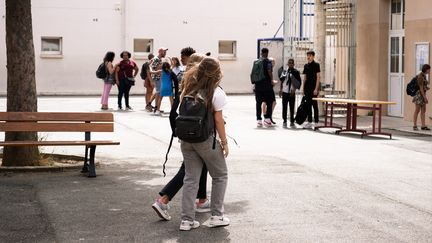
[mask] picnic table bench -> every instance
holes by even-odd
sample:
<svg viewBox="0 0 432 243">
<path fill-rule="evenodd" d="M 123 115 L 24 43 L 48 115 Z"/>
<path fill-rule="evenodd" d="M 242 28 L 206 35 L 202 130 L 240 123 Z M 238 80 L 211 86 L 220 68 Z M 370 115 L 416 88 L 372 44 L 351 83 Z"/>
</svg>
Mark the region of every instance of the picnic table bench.
<svg viewBox="0 0 432 243">
<path fill-rule="evenodd" d="M 393 105 L 397 102 L 386 101 L 364 100 L 347 99 L 337 98 L 313 98 L 313 100 L 324 102 L 325 107 L 324 112 L 325 121 L 323 126 L 319 126 L 315 127 L 315 131 L 321 128 L 334 128 L 338 129 L 335 134 L 339 134 L 345 132 L 356 132 L 361 133 L 361 137 L 369 135 L 386 135 L 392 138 L 392 134 L 382 132 L 382 109 L 383 105 Z M 363 129 L 357 129 L 357 112 L 359 109 L 368 110 L 372 110 L 372 131 L 367 131 Z M 345 129 L 341 126 L 333 124 L 334 107 L 339 107 L 346 108 L 347 112 Z M 378 124 L 376 124 L 376 119 L 378 116 Z"/>
<path fill-rule="evenodd" d="M 4 141 L 0 142 L 0 146 L 85 146 L 85 151 L 84 164 L 81 173 L 88 173 L 88 177 L 96 177 L 95 164 L 95 151 L 97 145 L 119 145 L 119 142 L 108 140 L 91 140 L 91 132 L 114 132 L 113 113 L 94 113 L 50 112 L 0 112 L 0 131 L 5 132 L 84 132 L 84 140 L 62 141 Z"/>
</svg>

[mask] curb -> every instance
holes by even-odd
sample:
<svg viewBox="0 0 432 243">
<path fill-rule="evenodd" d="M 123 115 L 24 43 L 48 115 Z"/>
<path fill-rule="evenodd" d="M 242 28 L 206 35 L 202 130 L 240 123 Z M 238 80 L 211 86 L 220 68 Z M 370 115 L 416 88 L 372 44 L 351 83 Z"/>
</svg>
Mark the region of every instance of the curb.
<svg viewBox="0 0 432 243">
<path fill-rule="evenodd" d="M 19 167 L 15 166 L 0 166 L 0 172 L 61 172 L 71 170 L 76 170 L 81 169 L 83 165 L 67 165 L 59 163 L 55 163 L 55 165 L 51 166 L 23 166 Z"/>
<path fill-rule="evenodd" d="M 84 162 L 84 158 L 80 156 L 71 155 L 55 154 L 47 154 L 50 156 L 60 159 L 68 159 L 72 160 L 77 161 L 77 163 L 71 164 L 54 162 L 54 164 L 53 165 L 45 166 L 0 166 L 0 172 L 18 173 L 23 172 L 62 172 L 72 170 L 80 170 L 83 166 Z M 98 167 L 100 163 L 96 161 L 94 166 Z"/>
</svg>

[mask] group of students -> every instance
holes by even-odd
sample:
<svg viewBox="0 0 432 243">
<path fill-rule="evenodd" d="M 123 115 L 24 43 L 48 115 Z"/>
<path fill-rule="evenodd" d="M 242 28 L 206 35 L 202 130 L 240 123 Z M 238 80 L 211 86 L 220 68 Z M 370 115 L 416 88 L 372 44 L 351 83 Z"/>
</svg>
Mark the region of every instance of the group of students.
<svg viewBox="0 0 432 243">
<path fill-rule="evenodd" d="M 211 212 L 211 217 L 203 223 L 209 227 L 219 227 L 229 225 L 230 221 L 224 214 L 224 200 L 228 177 L 227 165 L 225 159 L 229 153 L 228 143 L 225 131 L 225 124 L 222 113 L 227 103 L 227 97 L 225 93 L 219 86 L 222 76 L 219 62 L 215 59 L 196 52 L 193 48 L 188 47 L 181 50 L 181 62 L 185 68 L 177 74 L 171 70 L 171 77 L 175 73 L 176 78 L 172 77 L 171 80 L 177 79 L 177 85 L 174 85 L 174 93 L 171 114 L 181 113 L 177 107 L 187 96 L 202 100 L 212 114 L 214 129 L 210 129 L 211 134 L 204 142 L 189 142 L 180 139 L 183 162 L 177 173 L 160 192 L 152 207 L 162 220 L 171 220 L 169 213 L 169 203 L 183 186 L 182 208 L 180 230 L 187 231 L 199 227 L 200 223 L 195 220 L 195 212 Z M 149 69 L 145 67 L 145 82 L 152 82 L 157 90 L 159 80 L 156 74 L 157 65 L 154 59 L 148 63 Z M 207 175 L 208 171 L 212 178 L 211 201 L 207 196 Z M 160 103 L 156 103 L 156 108 L 151 107 L 151 96 L 149 95 L 147 101 L 147 107 L 157 113 Z M 162 70 L 160 96 L 163 96 L 164 70 Z M 160 51 L 158 57 L 165 55 Z"/>
<path fill-rule="evenodd" d="M 135 78 L 138 73 L 139 69 L 137 65 L 134 61 L 130 59 L 132 54 L 127 51 L 121 52 L 120 57 L 123 59 L 117 64 L 113 64 L 115 56 L 114 52 L 108 51 L 103 59 L 106 69 L 107 76 L 103 79 L 104 83 L 104 86 L 101 98 L 101 110 L 108 110 L 108 100 L 110 91 L 113 85 L 117 85 L 118 89 L 118 109 L 122 111 L 122 100 L 124 96 L 125 102 L 125 110 L 132 110 L 132 108 L 129 104 L 129 93 L 132 86 L 135 85 Z"/>
<path fill-rule="evenodd" d="M 167 49 L 162 47 L 158 51 L 158 57 L 150 53 L 148 57 L 149 61 L 143 64 L 140 76 L 144 81 L 144 85 L 146 89 L 146 110 L 154 112 L 155 115 L 161 115 L 160 107 L 163 97 L 169 97 L 171 105 L 175 96 L 178 96 L 178 80 L 184 71 L 177 57 L 169 58 L 165 58 Z M 122 59 L 118 64 L 113 64 L 115 53 L 110 51 L 105 54 L 104 61 L 107 75 L 104 79 L 104 86 L 101 98 L 101 110 L 108 110 L 108 100 L 110 91 L 113 85 L 117 85 L 118 89 L 118 110 L 123 110 L 122 101 L 124 96 L 126 110 L 133 110 L 129 103 L 129 95 L 131 87 L 135 85 L 135 79 L 138 73 L 139 69 L 137 65 L 131 58 L 131 54 L 127 51 L 123 51 L 120 55 Z M 150 105 L 152 101 L 155 101 L 155 106 Z M 190 50 L 185 50 L 185 52 L 190 52 Z"/>
<path fill-rule="evenodd" d="M 274 63 L 268 56 L 269 50 L 262 47 L 260 59 L 264 70 L 264 78 L 254 83 L 254 89 L 256 104 L 256 111 L 257 127 L 270 127 L 275 124 L 272 118 L 273 111 L 276 99 L 273 86 L 278 82 L 274 81 L 273 74 Z M 304 65 L 303 74 L 305 75 L 303 87 L 303 93 L 306 101 L 307 123 L 302 127 L 307 128 L 311 128 L 319 122 L 318 102 L 312 99 L 318 96 L 320 81 L 320 64 L 314 61 L 315 55 L 315 51 L 310 51 L 306 53 L 308 63 Z M 294 119 L 295 91 L 301 87 L 301 80 L 300 73 L 295 67 L 294 59 L 289 59 L 286 67 L 281 67 L 278 71 L 280 81 L 280 90 L 279 95 L 282 99 L 282 111 L 283 127 L 288 127 L 287 118 L 288 104 L 290 112 L 290 126 L 295 127 Z M 264 122 L 261 114 L 264 113 Z M 314 115 L 312 116 L 312 107 Z M 313 117 L 314 123 L 311 122 Z"/>
<path fill-rule="evenodd" d="M 146 110 L 156 115 L 161 115 L 160 105 L 163 97 L 169 97 L 171 105 L 170 117 L 177 116 L 182 102 L 186 97 L 194 99 L 203 103 L 211 114 L 213 128 L 209 130 L 208 138 L 202 142 L 188 142 L 179 138 L 183 161 L 177 173 L 160 192 L 152 207 L 160 218 L 164 220 L 171 220 L 169 213 L 169 203 L 183 186 L 183 191 L 180 230 L 185 231 L 197 228 L 201 225 L 195 218 L 195 213 L 211 212 L 211 216 L 203 224 L 209 227 L 221 227 L 229 225 L 230 221 L 224 214 L 224 200 L 228 177 L 228 172 L 225 158 L 229 155 L 229 150 L 225 128 L 225 123 L 222 112 L 227 103 L 227 97 L 224 91 L 219 87 L 222 77 L 219 61 L 206 54 L 200 54 L 190 47 L 183 48 L 180 54 L 181 58 L 166 58 L 167 48 L 160 47 L 157 56 L 150 54 L 148 57 L 149 61 L 143 64 L 140 75 L 143 80 L 146 91 Z M 130 53 L 126 51 L 121 53 L 122 60 L 114 66 L 113 62 L 115 55 L 112 51 L 105 54 L 104 63 L 108 74 L 104 81 L 104 89 L 101 101 L 103 110 L 108 109 L 108 98 L 112 85 L 117 85 L 119 90 L 118 101 L 118 108 L 122 110 L 122 98 L 125 98 L 126 109 L 132 110 L 129 104 L 129 92 L 134 83 L 134 79 L 137 75 L 139 70 L 135 62 L 130 59 Z M 207 172 L 212 176 L 212 184 L 211 197 L 207 197 Z M 170 121 L 171 126 L 175 126 L 175 122 Z M 150 105 L 155 101 L 155 106 Z"/>
</svg>

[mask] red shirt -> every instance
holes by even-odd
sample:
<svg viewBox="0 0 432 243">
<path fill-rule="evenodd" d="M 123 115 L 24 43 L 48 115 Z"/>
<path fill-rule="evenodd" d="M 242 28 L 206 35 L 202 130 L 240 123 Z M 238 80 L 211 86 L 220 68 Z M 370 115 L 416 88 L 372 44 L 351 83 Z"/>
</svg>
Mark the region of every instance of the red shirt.
<svg viewBox="0 0 432 243">
<path fill-rule="evenodd" d="M 133 71 L 136 66 L 136 64 L 134 61 L 130 60 L 122 60 L 119 64 L 119 70 L 120 68 L 118 75 L 119 79 L 124 79 L 126 74 L 126 77 L 133 77 Z"/>
</svg>

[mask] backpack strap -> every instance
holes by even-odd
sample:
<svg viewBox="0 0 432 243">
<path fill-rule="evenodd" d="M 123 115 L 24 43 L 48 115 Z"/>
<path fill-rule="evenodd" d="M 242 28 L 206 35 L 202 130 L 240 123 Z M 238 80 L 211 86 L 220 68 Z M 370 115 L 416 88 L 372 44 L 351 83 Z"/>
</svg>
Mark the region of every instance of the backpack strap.
<svg viewBox="0 0 432 243">
<path fill-rule="evenodd" d="M 170 149 L 172 146 L 173 139 L 174 137 L 174 133 L 172 133 L 168 149 L 166 154 L 165 161 L 163 164 L 163 173 L 165 178 L 166 175 L 165 170 L 167 161 L 168 159 L 168 155 L 170 151 Z"/>
<path fill-rule="evenodd" d="M 214 130 L 213 143 L 212 148 L 214 151 L 216 144 L 216 125 L 214 125 Z"/>
</svg>

